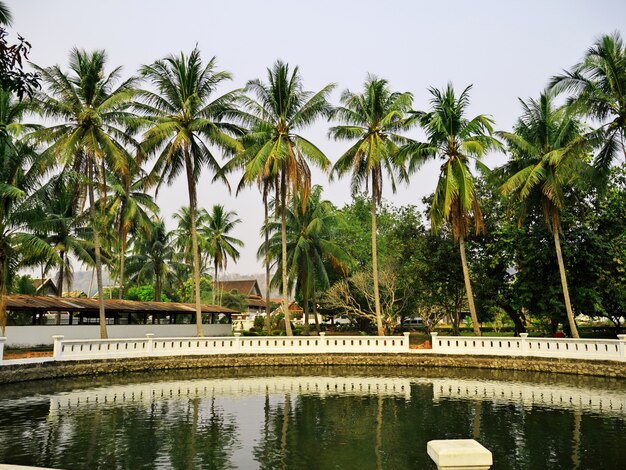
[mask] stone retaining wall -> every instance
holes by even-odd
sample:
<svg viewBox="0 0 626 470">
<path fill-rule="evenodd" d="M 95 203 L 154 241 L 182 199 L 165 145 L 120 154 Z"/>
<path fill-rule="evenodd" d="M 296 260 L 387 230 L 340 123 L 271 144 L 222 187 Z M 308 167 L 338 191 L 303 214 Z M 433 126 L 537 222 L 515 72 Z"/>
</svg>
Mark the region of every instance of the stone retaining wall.
<svg viewBox="0 0 626 470">
<path fill-rule="evenodd" d="M 415 368 L 436 367 L 485 369 L 498 369 L 550 373 L 557 373 L 622 378 L 626 377 L 626 363 L 607 361 L 578 361 L 574 360 L 480 356 L 482 357 L 439 355 L 418 356 L 411 354 L 324 354 L 320 355 L 247 355 L 170 357 L 100 360 L 72 362 L 50 362 L 31 364 L 7 365 L 0 367 L 0 384 L 37 380 L 48 380 L 58 378 L 159 370 L 241 367 L 313 366 L 383 366 Z"/>
</svg>

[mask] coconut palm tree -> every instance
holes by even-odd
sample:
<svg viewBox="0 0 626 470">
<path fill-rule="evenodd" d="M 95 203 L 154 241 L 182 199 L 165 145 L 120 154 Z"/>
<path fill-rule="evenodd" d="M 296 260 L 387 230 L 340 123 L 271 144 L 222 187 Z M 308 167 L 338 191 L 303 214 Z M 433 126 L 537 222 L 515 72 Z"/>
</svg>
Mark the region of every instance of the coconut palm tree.
<svg viewBox="0 0 626 470">
<path fill-rule="evenodd" d="M 299 292 L 303 301 L 305 335 L 309 332 L 309 301 L 314 300 L 317 287 L 324 289 L 330 287 L 329 276 L 329 269 L 341 270 L 345 275 L 350 261 L 349 254 L 330 238 L 330 230 L 339 223 L 338 214 L 330 201 L 321 199 L 322 187 L 317 185 L 312 188 L 311 194 L 303 205 L 300 194 L 295 194 L 288 207 L 286 216 L 287 228 L 287 240 L 288 276 L 289 286 Z M 276 221 L 271 221 L 267 231 L 272 234 L 268 244 L 264 244 L 259 247 L 257 256 L 278 260 L 282 249 L 281 224 Z M 272 285 L 280 285 L 280 280 L 277 274 L 272 281 Z M 319 321 L 315 313 L 316 328 L 319 333 Z"/>
<path fill-rule="evenodd" d="M 154 282 L 154 301 L 161 301 L 161 295 L 163 286 L 166 280 L 171 277 L 171 265 L 175 256 L 175 252 L 173 246 L 172 233 L 167 231 L 163 220 L 157 217 L 152 220 L 150 233 L 146 236 L 141 231 L 135 239 L 132 255 L 129 257 L 127 265 L 127 272 L 130 279 L 137 282 Z"/>
<path fill-rule="evenodd" d="M 179 254 L 184 263 L 189 269 L 189 273 L 193 273 L 193 244 L 191 236 L 191 227 L 192 225 L 189 206 L 183 206 L 173 216 L 174 221 L 177 223 L 177 227 L 173 230 L 174 242 Z M 207 272 L 210 253 L 208 243 L 204 233 L 209 220 L 209 215 L 205 208 L 198 208 L 196 213 L 195 224 L 197 235 L 197 239 L 199 254 L 200 272 L 203 273 Z"/>
<path fill-rule="evenodd" d="M 371 186 L 372 196 L 372 263 L 376 318 L 378 335 L 384 335 L 381 312 L 379 288 L 377 245 L 377 206 L 381 201 L 383 189 L 383 182 L 385 175 L 391 179 L 392 192 L 396 189 L 396 178 L 404 176 L 404 167 L 397 158 L 399 145 L 406 145 L 411 141 L 398 133 L 407 127 L 406 117 L 412 106 L 412 96 L 409 92 L 400 93 L 391 91 L 386 80 L 370 75 L 366 79 L 362 93 L 354 93 L 348 90 L 344 91 L 341 97 L 342 105 L 334 110 L 334 117 L 344 124 L 330 128 L 329 135 L 336 140 L 347 140 L 355 143 L 337 160 L 332 171 L 340 177 L 351 172 L 353 193 L 357 191 L 362 185 Z"/>
<path fill-rule="evenodd" d="M 48 162 L 28 144 L 19 139 L 23 133 L 36 128 L 22 122 L 24 114 L 29 111 L 30 103 L 16 100 L 12 93 L 0 88 L 0 171 L 0 330 L 4 336 L 6 321 L 5 296 L 25 254 L 35 263 L 43 259 L 54 259 L 56 255 L 54 251 L 45 241 L 29 230 L 30 224 L 34 221 L 32 195 L 40 187 L 42 179 L 48 166 Z"/>
<path fill-rule="evenodd" d="M 11 25 L 12 21 L 12 15 L 10 11 L 6 5 L 5 2 L 0 2 L 0 26 L 7 26 Z"/>
<path fill-rule="evenodd" d="M 233 101 L 237 93 L 231 92 L 216 97 L 216 88 L 224 82 L 231 79 L 230 73 L 217 70 L 215 57 L 203 66 L 199 49 L 195 49 L 188 55 L 170 56 L 141 68 L 142 75 L 152 84 L 156 91 L 140 91 L 141 102 L 136 104 L 138 110 L 144 113 L 148 119 L 143 145 L 148 154 L 157 154 L 157 159 L 149 176 L 151 180 L 158 181 L 157 188 L 164 182 L 171 184 L 183 170 L 186 175 L 190 209 L 196 313 L 197 335 L 203 336 L 200 300 L 200 267 L 196 221 L 197 203 L 197 185 L 203 168 L 207 167 L 217 173 L 220 169 L 217 159 L 207 144 L 218 147 L 226 152 L 235 152 L 241 149 L 240 143 L 232 136 L 239 134 L 241 129 L 227 120 L 235 114 Z"/>
<path fill-rule="evenodd" d="M 77 190 L 79 176 L 66 172 L 53 178 L 34 194 L 35 202 L 32 220 L 28 227 L 42 238 L 54 249 L 58 256 L 48 262 L 54 262 L 59 268 L 57 282 L 58 296 L 62 297 L 66 283 L 71 283 L 73 270 L 71 261 L 71 257 L 78 259 L 82 263 L 93 266 L 93 243 L 89 240 L 90 234 L 85 229 L 88 222 L 84 214 L 79 213 L 77 201 L 79 194 Z M 60 316 L 56 319 L 60 321 Z"/>
<path fill-rule="evenodd" d="M 39 142 L 51 144 L 45 151 L 68 169 L 85 176 L 81 189 L 88 197 L 94 246 L 99 305 L 101 339 L 107 337 L 102 280 L 101 234 L 104 225 L 106 190 L 106 171 L 124 171 L 128 164 L 125 146 L 137 144 L 125 130 L 126 124 L 135 117 L 129 110 L 134 94 L 135 78 L 131 78 L 118 84 L 121 71 L 120 66 L 106 75 L 106 53 L 101 50 L 90 53 L 74 48 L 70 53 L 70 72 L 65 72 L 57 65 L 48 68 L 34 67 L 47 87 L 48 94 L 40 93 L 37 98 L 38 110 L 44 117 L 52 119 L 59 123 L 33 133 L 33 137 Z M 96 210 L 95 186 L 99 189 L 99 211 Z"/>
<path fill-rule="evenodd" d="M 561 231 L 560 211 L 564 206 L 567 189 L 580 178 L 584 165 L 582 158 L 585 154 L 585 140 L 581 135 L 582 126 L 572 114 L 573 109 L 564 107 L 558 108 L 554 106 L 554 91 L 548 91 L 541 94 L 539 100 L 522 101 L 523 113 L 516 123 L 513 133 L 507 132 L 499 133 L 507 142 L 513 158 L 504 168 L 504 173 L 510 176 L 501 188 L 504 193 L 513 195 L 515 199 L 521 203 L 524 210 L 533 205 L 539 205 L 543 211 L 545 223 L 553 236 L 570 330 L 573 337 L 579 337 L 571 305 L 568 288 L 559 235 Z"/>
<path fill-rule="evenodd" d="M 443 91 L 430 87 L 432 111 L 427 112 L 415 112 L 414 117 L 420 124 L 427 134 L 427 143 L 408 146 L 407 155 L 411 155 L 411 168 L 415 169 L 429 158 L 437 158 L 443 160 L 430 211 L 431 225 L 434 231 L 438 232 L 444 222 L 450 223 L 454 239 L 458 241 L 468 302 L 475 335 L 479 336 L 481 332 L 475 307 L 465 249 L 465 239 L 469 232 L 471 215 L 473 215 L 477 235 L 484 228 L 482 215 L 469 164 L 472 159 L 478 167 L 487 170 L 480 161 L 489 149 L 501 147 L 499 143 L 493 136 L 493 120 L 485 115 L 478 115 L 470 119 L 465 117 L 469 101 L 470 84 L 457 98 L 451 83 Z"/>
<path fill-rule="evenodd" d="M 238 160 L 244 169 L 243 180 L 246 184 L 257 182 L 263 187 L 264 200 L 270 187 L 276 187 L 278 199 L 277 208 L 281 218 L 282 230 L 282 253 L 281 257 L 282 293 L 282 310 L 285 315 L 286 331 L 288 335 L 292 334 L 289 312 L 287 273 L 286 228 L 286 213 L 288 196 L 298 191 L 302 194 L 303 200 L 307 198 L 310 191 L 310 173 L 309 162 L 325 170 L 330 167 L 330 161 L 319 148 L 299 133 L 320 117 L 328 115 L 331 109 L 327 99 L 334 85 L 328 85 L 316 93 L 303 90 L 302 80 L 297 66 L 290 74 L 289 66 L 281 61 L 277 61 L 268 71 L 267 84 L 258 79 L 247 82 L 245 90 L 257 98 L 242 97 L 242 105 L 246 112 L 241 115 L 250 132 L 246 135 L 245 150 L 239 155 Z"/>
<path fill-rule="evenodd" d="M 243 241 L 228 235 L 242 220 L 235 218 L 238 215 L 233 211 L 225 211 L 224 206 L 218 204 L 213 206 L 208 218 L 208 222 L 203 231 L 203 234 L 207 242 L 209 253 L 213 259 L 214 269 L 214 278 L 213 301 L 215 305 L 216 299 L 216 294 L 218 287 L 218 270 L 226 270 L 228 258 L 238 261 L 240 254 L 236 247 L 243 247 Z"/>
<path fill-rule="evenodd" d="M 130 164 L 126 171 L 109 174 L 107 205 L 107 214 L 115 229 L 116 238 L 113 243 L 118 251 L 118 260 L 116 269 L 119 281 L 118 299 L 123 299 L 125 291 L 125 261 L 127 253 L 128 234 L 135 234 L 139 231 L 148 232 L 151 227 L 151 219 L 157 214 L 159 209 L 151 196 L 145 192 L 145 177 L 141 174 L 140 169 L 135 167 L 133 159 L 129 158 Z"/>
<path fill-rule="evenodd" d="M 550 85 L 556 92 L 572 92 L 569 103 L 579 111 L 600 122 L 600 127 L 586 135 L 588 141 L 599 146 L 599 151 L 595 159 L 594 165 L 605 182 L 609 174 L 611 163 L 618 157 L 620 149 L 626 160 L 626 47 L 618 31 L 614 33 L 600 37 L 586 53 L 582 61 L 563 73 L 552 78 Z"/>
</svg>

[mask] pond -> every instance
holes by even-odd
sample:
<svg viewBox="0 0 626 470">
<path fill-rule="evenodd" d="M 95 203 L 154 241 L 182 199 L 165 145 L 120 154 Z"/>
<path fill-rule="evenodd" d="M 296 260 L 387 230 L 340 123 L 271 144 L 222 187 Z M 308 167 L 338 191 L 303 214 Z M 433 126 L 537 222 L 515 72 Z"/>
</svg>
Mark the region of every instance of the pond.
<svg viewBox="0 0 626 470">
<path fill-rule="evenodd" d="M 68 469 L 236 469 L 400 469 L 435 468 L 425 450 L 429 439 L 475 438 L 494 453 L 494 469 L 555 469 L 626 468 L 626 380 L 491 371 L 405 368 L 307 368 L 278 368 L 216 369 L 111 376 L 0 386 L 0 463 L 6 463 Z"/>
</svg>

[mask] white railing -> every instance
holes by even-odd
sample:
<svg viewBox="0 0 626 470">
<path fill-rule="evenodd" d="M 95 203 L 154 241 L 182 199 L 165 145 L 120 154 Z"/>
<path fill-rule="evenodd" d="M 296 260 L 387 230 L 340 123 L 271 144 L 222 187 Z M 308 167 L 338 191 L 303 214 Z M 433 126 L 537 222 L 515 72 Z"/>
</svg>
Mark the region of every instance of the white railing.
<svg viewBox="0 0 626 470">
<path fill-rule="evenodd" d="M 523 356 L 578 359 L 591 360 L 626 361 L 626 335 L 619 335 L 617 340 L 600 339 L 542 338 L 529 338 L 527 333 L 523 333 L 518 337 L 475 337 L 447 336 L 439 337 L 437 333 L 432 333 L 432 354 L 511 356 Z"/>
<path fill-rule="evenodd" d="M 169 338 L 155 338 L 153 334 L 147 334 L 145 338 L 93 340 L 64 340 L 63 336 L 54 336 L 54 360 L 68 360 L 126 358 L 156 356 L 166 356 L 256 354 L 310 354 L 333 353 L 401 353 L 409 351 L 409 333 L 402 336 L 382 337 L 339 336 L 326 337 L 322 332 L 320 336 L 300 337 L 242 337 L 237 334 L 233 337 L 217 337 L 205 338 L 191 337 Z"/>
<path fill-rule="evenodd" d="M 604 361 L 626 361 L 626 335 L 619 335 L 617 340 L 568 339 L 560 338 L 528 338 L 527 333 L 518 337 L 468 337 L 440 336 L 432 332 L 432 349 L 410 349 L 408 332 L 401 336 L 327 336 L 323 333 L 319 336 L 273 337 L 243 337 L 239 335 L 219 337 L 180 337 L 172 338 L 156 337 L 150 333 L 144 338 L 132 338 L 67 340 L 62 336 L 54 336 L 54 356 L 45 360 L 72 360 L 205 355 L 262 354 L 329 354 L 340 353 L 363 354 L 397 353 L 484 356 L 540 357 Z M 0 362 L 4 342 L 0 337 Z M 36 359 L 40 362 L 45 359 Z"/>
</svg>

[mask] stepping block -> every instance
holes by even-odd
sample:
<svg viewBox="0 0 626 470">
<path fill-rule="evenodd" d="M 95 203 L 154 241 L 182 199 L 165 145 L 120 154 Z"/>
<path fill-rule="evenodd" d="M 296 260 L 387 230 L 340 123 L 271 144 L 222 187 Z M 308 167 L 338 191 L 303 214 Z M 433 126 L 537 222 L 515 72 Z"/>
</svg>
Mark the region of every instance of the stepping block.
<svg viewBox="0 0 626 470">
<path fill-rule="evenodd" d="M 492 453 L 478 442 L 472 439 L 454 439 L 450 440 L 432 440 L 427 443 L 427 453 L 437 466 L 438 470 L 488 470 L 493 463 Z"/>
</svg>

